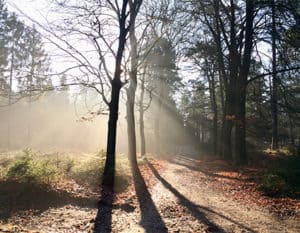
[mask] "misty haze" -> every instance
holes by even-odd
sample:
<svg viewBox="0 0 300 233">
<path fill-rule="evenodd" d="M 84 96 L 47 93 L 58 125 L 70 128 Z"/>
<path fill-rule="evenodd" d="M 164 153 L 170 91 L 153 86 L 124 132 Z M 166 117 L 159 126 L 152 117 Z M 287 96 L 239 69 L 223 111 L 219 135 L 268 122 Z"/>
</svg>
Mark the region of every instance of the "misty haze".
<svg viewBox="0 0 300 233">
<path fill-rule="evenodd" d="M 198 0 L 85 0 L 0 0 L 0 232 L 46 232 L 142 233 L 268 232 L 300 232 L 300 53 L 300 2 L 293 0 L 242 1 Z"/>
</svg>

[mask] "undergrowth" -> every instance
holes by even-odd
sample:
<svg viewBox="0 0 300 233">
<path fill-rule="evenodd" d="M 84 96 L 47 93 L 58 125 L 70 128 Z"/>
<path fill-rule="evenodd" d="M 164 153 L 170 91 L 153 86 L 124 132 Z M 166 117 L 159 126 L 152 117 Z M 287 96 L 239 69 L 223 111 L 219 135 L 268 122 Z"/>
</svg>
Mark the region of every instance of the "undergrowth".
<svg viewBox="0 0 300 233">
<path fill-rule="evenodd" d="M 37 153 L 30 149 L 26 149 L 21 152 L 16 153 L 11 157 L 3 156 L 0 159 L 0 178 L 8 180 L 12 180 L 25 183 L 48 184 L 46 185 L 57 184 L 63 180 L 72 180 L 83 187 L 90 188 L 94 190 L 98 190 L 101 184 L 105 160 L 105 152 L 101 151 L 94 155 L 84 155 L 74 154 L 70 156 L 65 154 L 56 153 L 46 154 Z M 121 192 L 127 187 L 130 180 L 131 174 L 127 157 L 123 155 L 116 155 L 116 161 L 115 188 L 116 192 Z"/>
<path fill-rule="evenodd" d="M 284 156 L 289 156 L 293 155 L 294 149 L 295 148 L 289 147 L 283 147 L 276 149 L 277 150 L 269 148 L 265 150 L 263 150 L 263 152 L 269 155 Z"/>
<path fill-rule="evenodd" d="M 295 197 L 300 198 L 300 156 L 299 155 L 295 156 L 288 156 L 290 157 L 280 159 L 277 163 L 267 168 L 265 173 L 262 178 L 260 182 L 259 189 L 267 195 L 276 197 L 287 196 Z"/>
<path fill-rule="evenodd" d="M 14 160 L 9 167 L 6 174 L 6 179 L 14 179 L 23 182 L 27 182 L 48 183 L 57 181 L 61 172 L 55 165 L 52 160 L 48 159 L 41 160 L 35 159 L 37 156 L 33 151 L 29 149 L 25 149 L 20 157 Z"/>
</svg>

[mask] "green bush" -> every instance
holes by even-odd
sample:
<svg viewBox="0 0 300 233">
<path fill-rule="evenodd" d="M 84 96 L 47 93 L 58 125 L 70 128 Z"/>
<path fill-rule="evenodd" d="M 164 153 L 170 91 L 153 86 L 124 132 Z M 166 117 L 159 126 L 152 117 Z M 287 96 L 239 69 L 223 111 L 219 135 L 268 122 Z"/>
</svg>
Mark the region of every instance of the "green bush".
<svg viewBox="0 0 300 233">
<path fill-rule="evenodd" d="M 106 156 L 104 151 L 100 151 L 95 155 L 78 156 L 77 154 L 68 154 L 70 155 L 56 153 L 48 154 L 42 154 L 34 153 L 31 149 L 26 149 L 20 154 L 16 154 L 13 159 L 10 160 L 9 164 L 5 162 L 6 167 L 4 168 L 0 163 L 0 175 L 2 174 L 7 179 L 12 179 L 21 182 L 45 184 L 51 184 L 61 179 L 70 179 L 85 187 L 97 190 L 101 185 Z M 125 189 L 130 181 L 131 173 L 127 156 L 121 155 L 116 155 L 115 182 L 115 191 L 119 192 Z"/>
<path fill-rule="evenodd" d="M 270 173 L 263 176 L 261 183 L 259 186 L 259 190 L 263 192 L 267 195 L 272 196 L 279 196 L 283 194 L 289 190 L 288 186 L 286 182 L 283 178 L 278 175 Z"/>
<path fill-rule="evenodd" d="M 24 155 L 18 159 L 14 162 L 13 162 L 11 166 L 8 170 L 7 174 L 7 178 L 12 179 L 18 179 L 24 181 L 30 181 L 35 177 L 32 177 L 32 173 L 31 169 L 32 165 L 31 164 L 33 163 L 31 151 L 29 150 L 24 150 Z"/>
<path fill-rule="evenodd" d="M 23 155 L 12 163 L 7 172 L 6 177 L 9 179 L 14 179 L 18 180 L 22 182 L 44 182 L 49 183 L 56 180 L 58 177 L 59 173 L 56 167 L 52 164 L 50 160 L 35 160 L 36 154 L 35 154 L 29 149 L 27 149 L 23 151 Z"/>
<path fill-rule="evenodd" d="M 263 176 L 260 183 L 259 188 L 262 191 L 267 195 L 274 196 L 282 196 L 286 195 L 293 196 L 300 196 L 300 156 L 294 156 L 289 158 L 282 160 L 275 166 L 269 168 Z"/>
</svg>

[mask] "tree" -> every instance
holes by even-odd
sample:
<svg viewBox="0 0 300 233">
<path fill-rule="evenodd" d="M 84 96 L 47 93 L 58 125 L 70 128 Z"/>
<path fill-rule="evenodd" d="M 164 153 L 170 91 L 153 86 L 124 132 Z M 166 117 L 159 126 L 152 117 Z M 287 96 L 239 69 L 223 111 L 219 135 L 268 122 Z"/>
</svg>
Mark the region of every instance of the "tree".
<svg viewBox="0 0 300 233">
<path fill-rule="evenodd" d="M 8 94 L 7 95 L 8 86 L 5 73 L 7 67 L 8 61 L 8 52 L 9 52 L 7 44 L 8 44 L 8 24 L 9 17 L 8 12 L 5 6 L 3 1 L 0 1 L 0 7 L 1 27 L 2 29 L 0 33 L 0 66 L 1 70 L 0 75 L 1 80 L 0 84 L 1 90 L 1 97 L 3 98 L 7 98 Z"/>
<path fill-rule="evenodd" d="M 44 43 L 42 39 L 41 34 L 37 31 L 35 27 L 26 29 L 25 50 L 27 51 L 26 60 L 24 63 L 23 68 L 22 75 L 23 73 L 23 78 L 18 80 L 19 89 L 24 92 L 28 92 L 27 96 L 31 98 L 34 92 L 41 91 L 48 89 L 51 89 L 52 85 L 51 81 L 50 76 L 48 76 L 50 69 L 50 60 L 48 55 L 44 49 Z"/>
<path fill-rule="evenodd" d="M 191 13 L 195 19 L 205 26 L 211 37 L 215 45 L 217 53 L 217 58 L 219 74 L 224 84 L 225 97 L 224 108 L 224 115 L 221 141 L 223 157 L 229 160 L 232 160 L 232 140 L 231 142 L 232 128 L 234 127 L 234 150 L 236 164 L 245 164 L 247 161 L 246 155 L 245 126 L 246 122 L 245 117 L 246 89 L 253 46 L 253 26 L 255 9 L 254 2 L 251 0 L 244 2 L 232 0 L 226 4 L 220 1 L 207 1 L 194 3 L 197 7 Z"/>
<path fill-rule="evenodd" d="M 27 52 L 27 58 L 25 64 L 24 63 L 23 76 L 24 78 L 18 80 L 18 87 L 21 92 L 28 97 L 28 113 L 31 114 L 31 104 L 34 96 L 43 93 L 43 90 L 52 89 L 52 85 L 51 80 L 47 74 L 49 73 L 49 59 L 43 47 L 44 45 L 40 33 L 34 28 L 27 28 L 26 33 L 27 35 L 25 43 L 25 48 Z M 31 139 L 31 122 L 28 118 L 27 127 L 27 135 L 28 145 L 30 145 Z"/>
<path fill-rule="evenodd" d="M 129 78 L 130 76 L 130 83 L 127 89 L 127 121 L 128 143 L 128 154 L 131 165 L 133 169 L 137 169 L 136 144 L 135 118 L 134 112 L 135 100 L 135 95 L 137 87 L 138 63 L 138 57 L 137 40 L 135 32 L 136 25 L 135 23 L 137 14 L 131 14 L 130 17 L 131 17 L 130 22 L 131 22 L 129 30 L 130 49 L 130 56 L 131 64 Z M 130 10 L 134 12 L 138 12 L 141 4 L 135 4 L 130 0 L 129 0 L 129 4 Z"/>
<path fill-rule="evenodd" d="M 51 22 L 48 26 L 40 25 L 47 34 L 46 38 L 66 55 L 74 61 L 71 66 L 62 72 L 68 73 L 74 79 L 68 81 L 68 85 L 81 85 L 95 90 L 101 97 L 108 108 L 109 114 L 108 123 L 107 146 L 106 160 L 103 177 L 103 187 L 113 191 L 115 159 L 116 140 L 120 90 L 127 82 L 124 72 L 126 68 L 124 64 L 125 49 L 127 42 L 127 37 L 135 20 L 143 0 L 103 1 L 76 2 L 67 0 L 68 1 L 56 1 L 56 12 L 61 13 L 62 17 L 60 21 Z M 84 41 L 88 51 L 82 49 L 82 45 L 77 41 Z M 114 61 L 114 67 L 108 66 Z M 77 75 L 73 74 L 76 69 Z"/>
<path fill-rule="evenodd" d="M 9 104 L 11 104 L 22 98 L 30 95 L 32 96 L 34 92 L 39 94 L 49 85 L 51 85 L 51 80 L 47 74 L 49 70 L 49 60 L 48 56 L 44 50 L 44 43 L 40 34 L 35 27 L 31 28 L 20 21 L 15 13 L 10 13 L 5 7 L 4 3 L 1 0 L 1 21 L 3 30 L 1 32 L 1 49 L 2 53 L 0 65 L 1 65 L 1 79 L 2 83 L 1 96 L 3 97 L 7 96 Z"/>
<path fill-rule="evenodd" d="M 162 109 L 170 108 L 170 103 L 173 101 L 172 96 L 178 85 L 180 80 L 177 74 L 177 70 L 175 61 L 176 55 L 172 43 L 168 39 L 161 37 L 156 37 L 152 38 L 155 42 L 153 48 L 150 52 L 146 60 L 147 65 L 148 73 L 152 81 L 150 85 L 152 90 L 153 102 L 155 103 L 156 109 L 154 123 L 154 134 L 155 140 L 156 154 L 161 154 L 161 137 L 160 133 L 161 129 L 161 125 L 160 123 L 163 119 Z"/>
<path fill-rule="evenodd" d="M 213 116 L 212 137 L 212 145 L 214 154 L 217 155 L 218 151 L 219 142 L 218 129 L 218 119 L 219 113 L 217 99 L 217 81 L 218 83 L 217 76 L 218 78 L 217 71 L 217 67 L 216 69 L 217 64 L 216 49 L 213 42 L 199 42 L 194 48 L 190 48 L 187 54 L 188 57 L 191 58 L 195 66 L 202 72 L 205 79 L 207 79 L 208 85 L 209 95 L 211 108 Z M 204 96 L 206 94 L 200 93 Z M 223 90 L 219 91 L 223 93 Z"/>
<path fill-rule="evenodd" d="M 115 157 L 116 135 L 116 129 L 118 117 L 119 105 L 119 96 L 122 83 L 120 78 L 121 74 L 121 63 L 123 55 L 126 42 L 126 38 L 129 31 L 132 30 L 131 33 L 134 33 L 135 20 L 138 13 L 139 8 L 142 3 L 142 0 L 130 1 L 124 0 L 119 16 L 119 43 L 118 48 L 115 59 L 116 61 L 115 69 L 114 73 L 114 77 L 111 82 L 111 100 L 109 104 L 109 119 L 108 126 L 107 149 L 107 158 L 105 166 L 104 175 L 104 180 L 103 184 L 108 185 L 112 185 L 113 181 L 114 171 L 112 170 L 115 166 Z M 135 72 L 137 67 L 133 61 L 132 66 L 133 70 L 130 72 Z M 134 36 L 135 35 L 131 34 L 131 42 L 134 47 Z M 127 8 L 129 4 L 129 13 L 130 11 L 129 19 L 127 19 Z M 136 88 L 136 86 L 133 79 L 132 83 L 133 87 L 131 88 Z M 130 77 L 134 79 L 134 75 Z M 131 139 L 135 140 L 135 136 Z M 134 119 L 132 119 L 133 123 L 134 125 Z"/>
<path fill-rule="evenodd" d="M 22 98 L 29 97 L 30 102 L 33 95 L 39 95 L 47 88 L 52 85 L 51 80 L 47 75 L 49 68 L 49 62 L 46 54 L 43 49 L 44 44 L 38 31 L 27 26 L 21 21 L 19 19 L 15 13 L 11 13 L 6 9 L 3 1 L 0 2 L 1 13 L 0 13 L 2 28 L 0 35 L 1 41 L 0 46 L 2 54 L 0 64 L 1 69 L 0 73 L 1 81 L 1 87 L 0 92 L 3 99 L 1 106 L 8 105 L 8 115 L 11 115 L 11 105 Z M 11 123 L 10 118 L 8 118 L 7 127 L 7 137 L 8 141 L 7 146 L 10 147 L 10 129 Z"/>
<path fill-rule="evenodd" d="M 279 60 L 280 54 L 279 46 L 283 41 L 295 45 L 295 38 L 297 38 L 297 26 L 295 26 L 299 20 L 299 16 L 296 12 L 299 7 L 297 2 L 293 1 L 244 1 L 234 0 L 226 2 L 215 0 L 209 1 L 193 1 L 189 2 L 183 1 L 179 3 L 183 17 L 190 19 L 187 25 L 191 32 L 189 39 L 182 44 L 188 48 L 192 48 L 194 55 L 199 54 L 194 65 L 199 66 L 201 72 L 209 65 L 211 65 L 211 61 L 205 63 L 205 57 L 210 58 L 213 56 L 208 56 L 196 45 L 203 44 L 208 40 L 215 49 L 216 58 L 212 59 L 215 63 L 215 67 L 211 67 L 210 70 L 214 70 L 213 74 L 219 76 L 219 94 L 221 98 L 219 105 L 222 111 L 221 140 L 220 145 L 222 146 L 221 153 L 222 157 L 228 160 L 233 160 L 238 164 L 247 164 L 246 149 L 246 119 L 247 90 L 252 82 L 258 79 L 262 79 L 269 76 L 273 76 L 273 81 L 270 87 L 272 93 L 270 102 L 272 108 L 266 108 L 272 112 L 273 118 L 278 118 L 279 109 L 282 102 L 279 95 L 282 83 L 279 78 L 286 72 L 298 70 L 296 63 L 281 67 Z M 270 43 L 271 55 L 272 59 L 268 62 L 264 53 L 261 48 L 266 47 L 266 43 Z M 251 64 L 259 63 L 261 66 L 255 72 L 251 71 Z M 277 119 L 273 120 L 273 135 L 277 134 L 276 131 Z M 268 66 L 272 67 L 270 72 Z M 265 88 L 263 94 L 267 93 Z M 281 57 L 280 61 L 285 60 Z"/>
<path fill-rule="evenodd" d="M 277 39 L 276 18 L 275 0 L 271 0 L 271 12 L 272 24 L 271 28 L 272 48 L 272 85 L 271 102 L 272 116 L 273 120 L 272 133 L 272 148 L 274 149 L 278 149 L 278 91 L 277 70 L 277 55 L 276 50 L 277 52 L 276 43 Z"/>
<path fill-rule="evenodd" d="M 290 69 L 295 70 L 299 69 L 296 63 L 293 64 L 293 67 L 289 66 L 280 66 L 280 60 L 286 60 L 279 54 L 284 53 L 281 47 L 282 43 L 286 44 L 287 43 L 296 45 L 294 40 L 297 36 L 297 27 L 295 27 L 299 18 L 299 14 L 295 13 L 299 8 L 299 4 L 297 1 L 281 0 L 272 0 L 268 1 L 258 1 L 255 3 L 260 12 L 256 16 L 261 19 L 260 21 L 260 26 L 255 27 L 256 38 L 256 45 L 259 44 L 269 45 L 271 51 L 270 54 L 270 62 L 265 64 L 260 58 L 260 63 L 262 64 L 266 74 L 257 75 L 247 81 L 249 83 L 258 78 L 272 77 L 270 84 L 270 109 L 272 121 L 272 133 L 270 136 L 271 140 L 271 145 L 274 149 L 278 148 L 279 144 L 280 104 L 281 100 L 280 101 L 281 78 L 284 73 L 288 73 Z M 265 56 L 258 51 L 257 51 L 258 56 Z M 256 50 L 259 50 L 257 45 Z"/>
</svg>

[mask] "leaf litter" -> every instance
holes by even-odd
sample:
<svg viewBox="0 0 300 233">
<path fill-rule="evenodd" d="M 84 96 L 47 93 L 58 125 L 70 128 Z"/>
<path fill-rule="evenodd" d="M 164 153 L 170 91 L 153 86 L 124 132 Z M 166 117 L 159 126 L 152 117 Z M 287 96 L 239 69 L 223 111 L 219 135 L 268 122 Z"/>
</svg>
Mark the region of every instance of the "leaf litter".
<svg viewBox="0 0 300 233">
<path fill-rule="evenodd" d="M 268 198 L 256 189 L 255 176 L 260 174 L 252 169 L 237 171 L 225 166 L 221 160 L 213 162 L 202 160 L 192 161 L 192 165 L 200 169 L 193 169 L 185 164 L 172 163 L 165 160 L 154 159 L 150 161 L 161 179 L 154 175 L 153 171 L 146 163 L 140 166 L 141 173 L 150 192 L 153 200 L 169 232 L 296 232 L 300 229 L 299 222 L 299 214 L 300 204 L 299 200 L 288 198 Z M 60 203 L 56 205 L 50 205 L 46 208 L 34 208 L 12 212 L 11 216 L 0 219 L 0 232 L 93 232 L 94 225 L 97 212 L 98 193 L 81 186 L 72 180 L 63 180 L 54 188 L 59 195 L 67 203 Z M 116 194 L 112 213 L 112 232 L 146 232 L 141 225 L 141 212 L 132 179 L 125 191 Z M 246 218 L 247 214 L 251 215 L 256 214 L 250 218 Z M 69 197 L 72 201 L 66 201 Z M 67 199 L 64 194 L 68 193 Z"/>
</svg>

